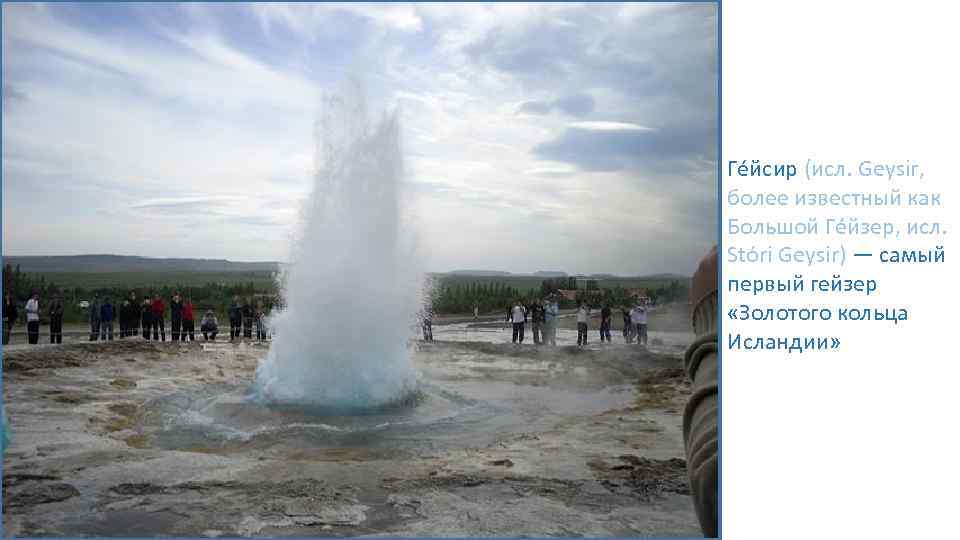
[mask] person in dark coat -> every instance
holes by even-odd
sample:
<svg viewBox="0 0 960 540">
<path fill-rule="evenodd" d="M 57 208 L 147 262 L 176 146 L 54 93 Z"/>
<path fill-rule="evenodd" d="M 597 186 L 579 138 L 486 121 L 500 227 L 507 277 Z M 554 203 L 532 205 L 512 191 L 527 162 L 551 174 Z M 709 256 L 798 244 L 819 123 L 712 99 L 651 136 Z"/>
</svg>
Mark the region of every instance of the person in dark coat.
<svg viewBox="0 0 960 540">
<path fill-rule="evenodd" d="M 123 299 L 118 307 L 118 311 L 117 318 L 119 326 L 119 339 L 123 339 L 127 336 L 128 330 L 130 313 L 129 312 L 129 300 Z"/>
<path fill-rule="evenodd" d="M 170 306 L 171 316 L 171 329 L 172 341 L 176 342 L 181 340 L 181 330 L 183 318 L 183 303 L 179 293 L 174 293 Z"/>
<path fill-rule="evenodd" d="M 239 301 L 239 297 L 235 296 L 232 303 L 228 309 L 228 317 L 230 324 L 230 336 L 231 341 L 240 336 L 240 333 L 242 321 L 242 310 Z"/>
<path fill-rule="evenodd" d="M 600 338 L 601 342 L 607 342 L 612 343 L 610 330 L 612 326 L 612 311 L 609 305 L 605 303 L 602 308 L 601 311 Z"/>
<path fill-rule="evenodd" d="M 545 341 L 545 336 L 543 332 L 545 320 L 545 310 L 540 299 L 535 299 L 528 308 L 531 318 L 531 327 L 533 335 L 534 343 L 538 345 Z"/>
<path fill-rule="evenodd" d="M 115 316 L 115 310 L 109 298 L 106 298 L 103 303 L 100 310 L 101 327 L 100 334 L 100 340 L 113 340 L 113 323 Z"/>
<path fill-rule="evenodd" d="M 424 341 L 431 342 L 433 341 L 432 324 L 433 314 L 434 316 L 432 305 L 427 304 L 423 309 L 421 325 Z"/>
<path fill-rule="evenodd" d="M 129 303 L 129 315 L 128 336 L 133 337 L 138 335 L 142 316 L 142 304 L 138 300 L 135 292 L 131 291 L 128 301 Z"/>
<path fill-rule="evenodd" d="M 61 298 L 56 298 L 51 304 L 49 308 L 48 313 L 50 323 L 50 343 L 54 343 L 58 344 L 62 343 L 62 334 L 64 310 L 63 304 Z"/>
<path fill-rule="evenodd" d="M 145 340 L 150 340 L 150 333 L 153 321 L 152 302 L 148 294 L 147 296 L 144 296 L 143 302 L 140 306 L 140 319 L 142 331 L 142 335 Z"/>
<path fill-rule="evenodd" d="M 9 344 L 13 329 L 19 313 L 12 293 L 4 296 L 2 311 L 3 323 L 3 333 L 2 342 L 4 345 Z"/>
<path fill-rule="evenodd" d="M 90 302 L 88 312 L 91 331 L 90 336 L 90 341 L 95 341 L 98 339 L 100 332 L 101 318 L 101 307 L 99 297 L 96 293 L 92 302 Z"/>
<path fill-rule="evenodd" d="M 241 313 L 243 320 L 243 333 L 245 338 L 252 338 L 252 331 L 254 320 L 254 311 L 251 298 L 247 298 L 243 304 Z"/>
</svg>

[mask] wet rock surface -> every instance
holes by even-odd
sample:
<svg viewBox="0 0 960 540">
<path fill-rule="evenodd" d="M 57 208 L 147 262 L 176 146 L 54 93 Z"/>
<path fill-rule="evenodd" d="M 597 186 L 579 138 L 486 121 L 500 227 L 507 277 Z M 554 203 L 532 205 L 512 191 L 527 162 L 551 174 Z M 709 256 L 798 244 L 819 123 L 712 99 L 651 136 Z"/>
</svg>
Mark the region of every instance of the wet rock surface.
<svg viewBox="0 0 960 540">
<path fill-rule="evenodd" d="M 653 459 L 631 455 L 619 456 L 619 463 L 591 462 L 590 465 L 596 470 L 602 485 L 612 492 L 629 494 L 645 502 L 651 502 L 669 493 L 690 495 L 685 459 L 671 458 L 663 460 Z"/>
<path fill-rule="evenodd" d="M 426 396 L 421 404 L 377 417 L 318 417 L 297 411 L 259 410 L 240 399 L 267 347 L 249 344 L 156 343 L 127 340 L 13 351 L 4 355 L 4 394 L 12 424 L 13 442 L 6 456 L 3 481 L 5 530 L 12 535 L 184 536 L 453 535 L 698 535 L 699 529 L 688 496 L 679 411 L 689 392 L 676 355 L 658 354 L 620 345 L 548 348 L 467 341 L 418 344 L 414 356 Z"/>
<path fill-rule="evenodd" d="M 59 477 L 48 475 L 12 474 L 3 476 L 3 497 L 4 507 L 30 507 L 43 504 L 62 501 L 80 495 L 79 491 L 72 485 L 58 481 Z"/>
</svg>

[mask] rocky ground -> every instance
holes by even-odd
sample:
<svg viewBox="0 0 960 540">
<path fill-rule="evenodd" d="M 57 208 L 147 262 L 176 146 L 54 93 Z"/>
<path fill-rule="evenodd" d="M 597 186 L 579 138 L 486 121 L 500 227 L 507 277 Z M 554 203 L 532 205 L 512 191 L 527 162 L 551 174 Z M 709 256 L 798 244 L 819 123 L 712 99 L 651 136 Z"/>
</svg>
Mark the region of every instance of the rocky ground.
<svg viewBox="0 0 960 540">
<path fill-rule="evenodd" d="M 244 437 L 210 438 L 228 432 L 189 418 L 194 402 L 179 397 L 247 387 L 268 345 L 242 344 L 158 343 L 126 340 L 12 350 L 3 354 L 4 394 L 14 439 L 5 457 L 3 473 L 4 528 L 7 535 L 101 536 L 406 535 L 698 535 L 699 531 L 689 498 L 681 433 L 681 412 L 688 393 L 676 353 L 653 353 L 622 345 L 546 348 L 465 341 L 418 344 L 413 357 L 428 391 L 426 401 L 389 428 L 344 434 L 344 418 L 335 427 L 319 421 L 291 427 L 274 425 L 284 416 L 262 416 L 234 405 L 214 421 L 233 425 Z M 184 415 L 168 415 L 165 408 L 182 403 Z M 422 411 L 440 411 L 435 420 Z"/>
</svg>

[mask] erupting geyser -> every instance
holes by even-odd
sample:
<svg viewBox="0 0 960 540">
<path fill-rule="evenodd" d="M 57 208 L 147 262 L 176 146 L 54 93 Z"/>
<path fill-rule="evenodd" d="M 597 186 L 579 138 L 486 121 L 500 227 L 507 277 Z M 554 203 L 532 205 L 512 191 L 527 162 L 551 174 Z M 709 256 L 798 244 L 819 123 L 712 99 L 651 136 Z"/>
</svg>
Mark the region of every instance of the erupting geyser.
<svg viewBox="0 0 960 540">
<path fill-rule="evenodd" d="M 421 297 L 419 272 L 414 269 L 399 205 L 399 191 L 403 173 L 397 113 L 384 114 L 378 122 L 369 121 L 361 92 L 325 98 L 317 126 L 316 171 L 312 194 L 303 207 L 301 236 L 295 241 L 290 265 L 285 270 L 283 289 L 285 307 L 272 321 L 276 337 L 269 352 L 256 371 L 255 398 L 268 403 L 286 403 L 342 409 L 363 409 L 405 400 L 415 392 L 416 374 L 411 362 L 408 340 Z"/>
</svg>

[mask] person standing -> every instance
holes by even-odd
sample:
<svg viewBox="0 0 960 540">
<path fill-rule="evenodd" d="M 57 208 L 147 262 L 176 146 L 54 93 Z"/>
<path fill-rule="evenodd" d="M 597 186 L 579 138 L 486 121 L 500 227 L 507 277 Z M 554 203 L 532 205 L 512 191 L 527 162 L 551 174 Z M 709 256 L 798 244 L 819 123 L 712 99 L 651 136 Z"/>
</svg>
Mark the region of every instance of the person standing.
<svg viewBox="0 0 960 540">
<path fill-rule="evenodd" d="M 421 324 L 424 341 L 429 342 L 433 342 L 432 327 L 432 321 L 433 313 L 432 306 L 424 306 Z"/>
<path fill-rule="evenodd" d="M 242 310 L 239 301 L 239 296 L 235 296 L 231 304 L 228 309 L 228 317 L 230 324 L 230 336 L 231 341 L 240 336 L 242 317 Z"/>
<path fill-rule="evenodd" d="M 556 298 L 551 296 L 551 297 L 547 299 L 544 309 L 545 332 L 546 334 L 545 341 L 549 341 L 550 345 L 556 346 L 557 321 L 559 314 L 559 305 L 556 300 Z"/>
<path fill-rule="evenodd" d="M 165 341 L 165 333 L 164 314 L 166 306 L 159 294 L 156 294 L 151 304 L 151 322 L 153 330 L 153 339 L 154 341 L 158 340 Z"/>
<path fill-rule="evenodd" d="M 265 322 L 265 310 L 262 301 L 258 301 L 256 306 L 255 317 L 257 340 L 262 341 L 267 340 Z M 431 334 L 431 341 L 432 339 L 432 332 Z"/>
<path fill-rule="evenodd" d="M 153 321 L 152 302 L 149 295 L 145 295 L 142 303 L 140 306 L 140 319 L 142 331 L 142 335 L 145 340 L 150 340 L 150 333 Z"/>
<path fill-rule="evenodd" d="M 133 337 L 139 334 L 142 312 L 142 306 L 140 302 L 139 303 L 135 292 L 131 291 L 128 301 L 129 303 L 129 317 L 128 336 Z"/>
<path fill-rule="evenodd" d="M 630 311 L 625 305 L 621 307 L 621 313 L 623 325 L 622 333 L 626 344 L 629 344 L 633 342 L 635 328 L 632 322 Z"/>
<path fill-rule="evenodd" d="M 101 323 L 100 340 L 113 340 L 113 322 L 115 315 L 115 311 L 110 299 L 106 298 L 102 304 L 100 312 Z"/>
<path fill-rule="evenodd" d="M 637 344 L 643 346 L 647 345 L 647 309 L 645 305 L 640 303 L 631 310 L 631 320 L 635 328 Z"/>
<path fill-rule="evenodd" d="M 210 340 L 214 341 L 218 332 L 218 322 L 212 310 L 208 310 L 205 314 L 201 322 L 200 330 L 205 341 Z"/>
<path fill-rule="evenodd" d="M 19 313 L 12 293 L 4 296 L 2 311 L 3 323 L 3 333 L 2 342 L 5 346 L 10 343 L 11 335 Z"/>
<path fill-rule="evenodd" d="M 39 293 L 34 293 L 29 301 L 28 300 L 25 306 L 27 321 L 28 344 L 37 344 L 39 340 L 40 311 L 39 298 Z"/>
<path fill-rule="evenodd" d="M 577 312 L 577 316 L 578 338 L 577 343 L 579 347 L 587 344 L 588 325 L 590 314 L 590 310 L 586 302 L 581 302 L 580 306 Z"/>
<path fill-rule="evenodd" d="M 546 342 L 546 337 L 544 333 L 545 311 L 541 299 L 536 299 L 529 308 L 530 313 L 532 330 L 534 343 L 538 345 Z"/>
<path fill-rule="evenodd" d="M 612 325 L 612 311 L 608 303 L 605 303 L 601 311 L 600 338 L 602 343 L 605 341 L 611 343 L 610 328 Z"/>
<path fill-rule="evenodd" d="M 174 292 L 170 306 L 171 316 L 171 334 L 173 342 L 181 341 L 181 332 L 183 317 L 183 302 L 178 292 Z"/>
<path fill-rule="evenodd" d="M 479 309 L 479 305 L 477 304 L 476 303 L 473 310 L 474 320 L 475 321 L 479 320 L 478 319 Z"/>
<path fill-rule="evenodd" d="M 194 323 L 194 307 L 190 298 L 187 297 L 183 305 L 183 311 L 182 315 L 183 319 L 183 325 L 181 333 L 181 341 L 186 341 L 189 333 L 189 340 L 194 342 L 194 332 L 195 328 Z"/>
<path fill-rule="evenodd" d="M 95 293 L 93 301 L 89 304 L 89 316 L 91 332 L 90 337 L 90 341 L 96 341 L 98 338 L 100 333 L 101 315 L 101 307 L 98 294 Z"/>
<path fill-rule="evenodd" d="M 513 329 L 512 342 L 515 343 L 522 344 L 524 337 L 524 324 L 526 317 L 526 312 L 521 302 L 518 299 L 510 311 L 509 321 L 512 322 Z"/>
<path fill-rule="evenodd" d="M 128 332 L 130 317 L 130 307 L 128 299 L 123 299 L 118 308 L 118 314 L 117 318 L 119 326 L 119 339 L 123 339 L 127 336 Z"/>
<path fill-rule="evenodd" d="M 64 310 L 63 304 L 61 298 L 57 298 L 52 302 L 48 312 L 50 323 L 50 344 L 58 344 L 62 343 L 62 330 Z"/>
<path fill-rule="evenodd" d="M 249 339 L 252 338 L 252 331 L 254 315 L 251 298 L 247 298 L 244 303 L 241 309 L 243 332 L 244 337 Z"/>
</svg>

